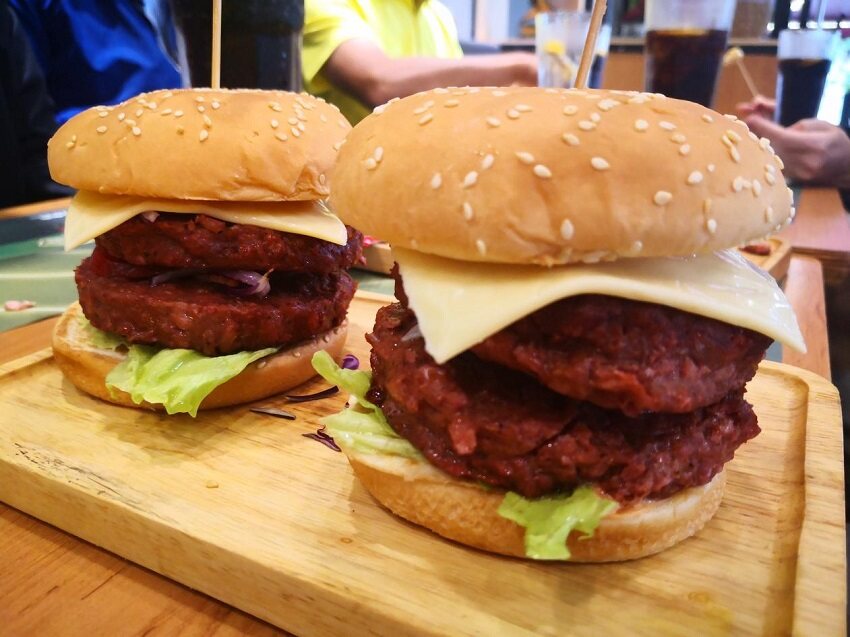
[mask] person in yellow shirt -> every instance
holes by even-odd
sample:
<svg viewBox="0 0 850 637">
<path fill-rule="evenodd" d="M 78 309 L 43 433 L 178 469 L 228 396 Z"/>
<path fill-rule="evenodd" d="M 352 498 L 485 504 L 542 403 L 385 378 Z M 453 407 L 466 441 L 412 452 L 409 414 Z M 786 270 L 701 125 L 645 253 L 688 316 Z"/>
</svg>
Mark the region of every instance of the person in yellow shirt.
<svg viewBox="0 0 850 637">
<path fill-rule="evenodd" d="M 447 7 L 437 0 L 306 0 L 303 35 L 302 68 L 306 90 L 337 105 L 352 123 L 358 122 L 376 106 L 396 97 L 403 97 L 419 91 L 446 86 L 486 85 L 501 86 L 514 84 L 535 85 L 537 80 L 537 58 L 531 53 L 512 53 L 464 56 L 461 50 L 453 17 Z"/>
</svg>

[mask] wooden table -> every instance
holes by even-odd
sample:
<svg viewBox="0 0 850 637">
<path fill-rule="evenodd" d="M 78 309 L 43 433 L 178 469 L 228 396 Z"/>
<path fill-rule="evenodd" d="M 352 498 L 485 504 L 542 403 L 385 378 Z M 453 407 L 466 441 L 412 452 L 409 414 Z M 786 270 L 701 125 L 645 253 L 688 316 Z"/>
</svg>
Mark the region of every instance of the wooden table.
<svg viewBox="0 0 850 637">
<path fill-rule="evenodd" d="M 61 634 L 66 636 L 98 634 L 111 635 L 279 635 L 283 632 L 244 613 L 107 552 L 0 503 L 0 630 L 11 635 Z M 795 308 L 810 351 L 802 356 L 783 347 L 783 361 L 811 370 L 828 378 L 830 372 L 823 295 L 823 272 L 820 261 L 812 257 L 793 256 L 785 285 L 789 299 Z M 798 220 L 784 232 L 803 251 L 850 251 L 850 229 L 845 236 L 836 216 L 830 191 L 807 191 L 803 196 Z M 55 318 L 0 334 L 0 364 L 47 346 Z M 30 214 L 51 208 L 41 204 L 23 209 L 0 210 L 0 217 Z"/>
</svg>

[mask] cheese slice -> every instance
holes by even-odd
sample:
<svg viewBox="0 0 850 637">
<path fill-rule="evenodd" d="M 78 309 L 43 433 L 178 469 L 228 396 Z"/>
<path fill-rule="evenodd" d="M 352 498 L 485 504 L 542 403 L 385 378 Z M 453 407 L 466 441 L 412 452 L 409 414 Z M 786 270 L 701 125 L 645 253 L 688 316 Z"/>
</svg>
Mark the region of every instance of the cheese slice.
<svg viewBox="0 0 850 637">
<path fill-rule="evenodd" d="M 68 210 L 65 225 L 65 249 L 70 250 L 112 229 L 136 215 L 148 211 L 193 214 L 201 213 L 227 222 L 258 226 L 278 231 L 304 235 L 341 245 L 347 243 L 347 232 L 343 223 L 320 201 L 262 202 L 236 202 L 145 198 L 122 195 L 106 195 L 88 191 L 80 191 L 72 200 Z"/>
<path fill-rule="evenodd" d="M 559 299 L 584 294 L 602 294 L 668 306 L 760 332 L 801 352 L 805 352 L 805 345 L 792 308 L 773 278 L 751 264 L 735 250 L 683 258 L 626 259 L 590 265 L 578 264 L 550 268 L 531 266 L 464 262 L 394 247 L 393 253 L 400 269 L 410 306 L 417 316 L 428 353 L 439 363 L 443 363 L 519 319 Z"/>
</svg>

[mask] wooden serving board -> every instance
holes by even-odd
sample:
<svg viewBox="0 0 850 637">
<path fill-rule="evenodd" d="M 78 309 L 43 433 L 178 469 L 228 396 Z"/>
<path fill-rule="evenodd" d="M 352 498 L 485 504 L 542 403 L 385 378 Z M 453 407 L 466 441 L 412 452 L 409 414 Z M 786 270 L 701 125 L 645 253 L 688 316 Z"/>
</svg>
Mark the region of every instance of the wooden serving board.
<svg viewBox="0 0 850 637">
<path fill-rule="evenodd" d="M 655 557 L 621 564 L 591 565 L 533 562 L 490 555 L 454 544 L 398 519 L 377 505 L 356 481 L 343 455 L 301 435 L 316 430 L 320 416 L 343 407 L 345 396 L 298 405 L 266 401 L 298 414 L 295 422 L 250 413 L 245 407 L 208 412 L 193 420 L 187 416 L 167 416 L 108 405 L 80 393 L 61 376 L 47 350 L 0 367 L 0 499 L 21 510 L 300 635 L 783 635 L 843 635 L 845 630 L 845 558 L 841 426 L 836 388 L 816 375 L 779 364 L 764 363 L 747 393 L 758 412 L 763 433 L 743 448 L 729 467 L 727 495 L 717 515 L 699 535 Z M 386 298 L 358 294 L 350 311 L 349 350 L 368 361 L 363 335 Z M 304 391 L 323 386 L 315 380 Z"/>
<path fill-rule="evenodd" d="M 789 241 L 778 237 L 771 237 L 762 242 L 770 245 L 770 254 L 760 255 L 741 250 L 741 254 L 751 262 L 772 275 L 775 280 L 781 282 L 787 274 L 790 262 L 791 252 L 791 245 Z M 362 269 L 385 274 L 389 274 L 394 262 L 390 244 L 383 242 L 378 242 L 363 249 L 365 263 L 357 266 Z"/>
</svg>

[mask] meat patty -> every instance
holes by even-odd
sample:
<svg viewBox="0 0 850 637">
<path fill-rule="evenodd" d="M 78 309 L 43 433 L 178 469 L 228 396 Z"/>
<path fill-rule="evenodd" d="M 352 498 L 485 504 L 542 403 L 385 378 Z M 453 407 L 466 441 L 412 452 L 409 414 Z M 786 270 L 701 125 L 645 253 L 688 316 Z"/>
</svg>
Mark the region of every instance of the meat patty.
<svg viewBox="0 0 850 637">
<path fill-rule="evenodd" d="M 738 387 L 713 405 L 684 414 L 647 414 L 634 418 L 553 392 L 528 376 L 482 360 L 467 352 L 440 366 L 425 352 L 423 339 L 415 333 L 416 319 L 412 312 L 397 304 L 379 310 L 374 332 L 366 337 L 373 347 L 371 358 L 373 376 L 370 399 L 381 405 L 393 429 L 419 449 L 430 462 L 452 476 L 518 492 L 527 497 L 538 497 L 592 482 L 622 504 L 646 498 L 663 498 L 690 486 L 707 484 L 733 456 L 736 448 L 760 432 L 751 406 L 742 399 L 743 387 Z"/>
<path fill-rule="evenodd" d="M 234 296 L 215 284 L 191 279 L 181 279 L 153 286 L 149 282 L 99 275 L 92 266 L 92 258 L 87 258 L 78 266 L 75 276 L 83 312 L 96 328 L 122 336 L 131 343 L 152 344 L 173 348 L 189 348 L 211 356 L 270 347 L 287 346 L 329 330 L 342 322 L 356 287 L 355 283 L 346 272 L 324 275 L 273 275 L 270 294 L 262 298 Z"/>
<path fill-rule="evenodd" d="M 300 272 L 327 273 L 349 268 L 361 258 L 362 233 L 348 226 L 348 243 L 342 246 L 302 235 L 281 232 L 255 226 L 229 223 L 205 215 L 161 214 L 152 223 L 139 214 L 95 239 L 97 245 L 105 249 L 114 258 L 131 264 L 167 268 L 268 270 Z"/>
<path fill-rule="evenodd" d="M 529 374 L 556 392 L 634 416 L 644 412 L 684 413 L 715 403 L 731 391 L 739 389 L 753 377 L 771 339 L 756 332 L 665 306 L 600 295 L 584 295 L 561 300 L 533 313 L 491 336 L 471 349 L 479 357 Z M 397 295 L 406 302 L 400 282 L 397 277 Z"/>
</svg>

